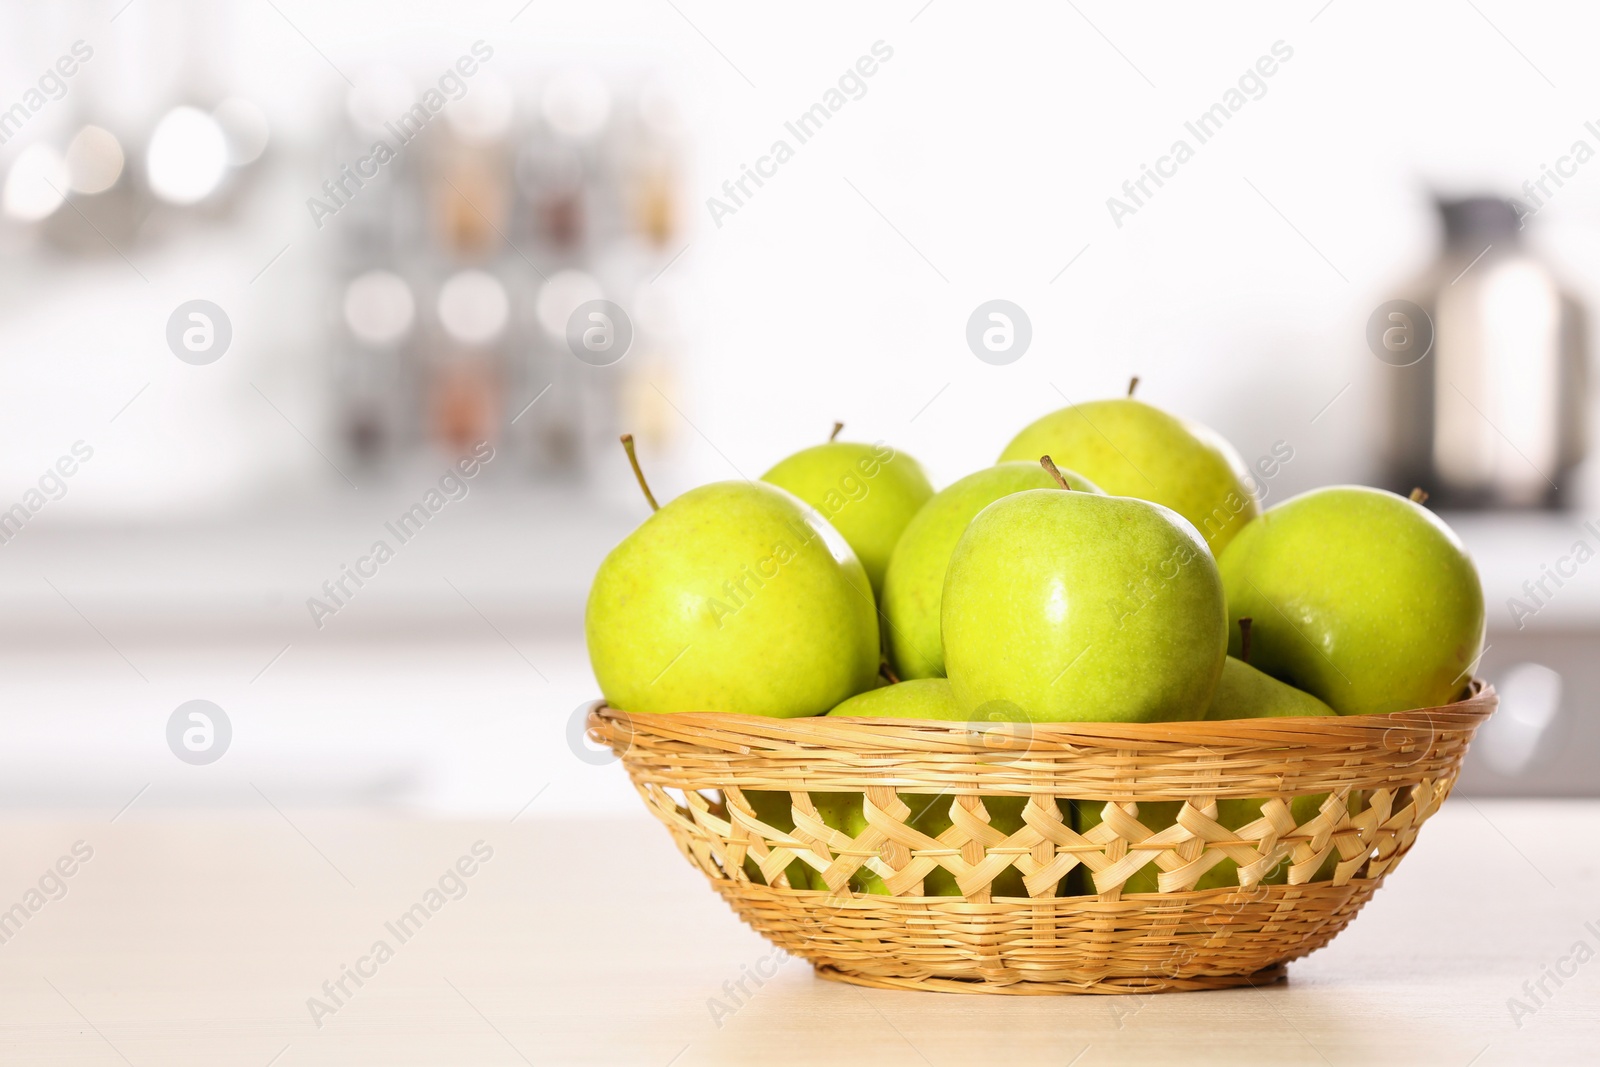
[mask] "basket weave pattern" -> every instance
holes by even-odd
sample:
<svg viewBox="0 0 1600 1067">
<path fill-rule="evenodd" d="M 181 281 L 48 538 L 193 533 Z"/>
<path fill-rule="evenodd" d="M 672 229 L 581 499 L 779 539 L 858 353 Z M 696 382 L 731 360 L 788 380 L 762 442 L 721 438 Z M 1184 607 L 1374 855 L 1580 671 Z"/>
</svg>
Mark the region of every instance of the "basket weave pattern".
<svg viewBox="0 0 1600 1067">
<path fill-rule="evenodd" d="M 1449 794 L 1472 734 L 1497 704 L 1493 689 L 1476 683 L 1468 699 L 1443 707 L 1379 716 L 1143 724 L 977 724 L 819 718 L 781 719 L 716 714 L 636 715 L 596 707 L 589 719 L 590 734 L 619 754 L 639 794 L 688 858 L 752 927 L 828 976 L 869 985 L 1008 993 L 1127 992 L 1218 987 L 1281 978 L 1284 964 L 1324 945 L 1345 926 L 1412 846 L 1419 828 Z M 822 821 L 811 794 L 862 793 L 865 828 L 854 837 Z M 746 791 L 789 793 L 794 829 L 780 829 L 759 819 Z M 1028 797 L 1020 827 L 1007 834 L 990 824 L 983 797 Z M 1234 830 L 1219 823 L 1217 800 L 1260 800 L 1260 817 Z M 935 838 L 921 831 L 909 799 L 947 809 L 951 825 Z M 1197 880 L 1224 858 L 1236 862 L 1238 885 L 1195 891 Z M 1081 833 L 1070 826 L 1060 800 L 1095 806 L 1102 820 Z M 1183 801 L 1175 819 L 1154 827 L 1139 820 L 1139 804 Z M 925 896 L 923 881 L 938 866 L 949 872 L 963 896 Z M 797 860 L 820 874 L 829 891 L 790 887 L 788 872 Z M 1014 866 L 1029 896 L 990 896 L 995 877 Z M 1123 892 L 1129 877 L 1153 862 L 1159 893 Z M 852 892 L 850 878 L 864 867 L 881 877 L 887 895 Z M 1324 796 L 1312 815 L 1298 824 L 1289 805 L 1295 797 Z M 1087 895 L 1059 896 L 1070 885 Z"/>
</svg>

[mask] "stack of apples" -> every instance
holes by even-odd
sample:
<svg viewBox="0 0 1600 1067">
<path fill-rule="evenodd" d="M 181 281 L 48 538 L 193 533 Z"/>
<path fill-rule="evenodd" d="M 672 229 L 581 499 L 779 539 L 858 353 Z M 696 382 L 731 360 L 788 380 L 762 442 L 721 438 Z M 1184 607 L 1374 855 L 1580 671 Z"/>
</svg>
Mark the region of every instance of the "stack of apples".
<svg viewBox="0 0 1600 1067">
<path fill-rule="evenodd" d="M 586 611 L 586 637 L 595 675 L 610 706 L 632 713 L 716 712 L 783 717 L 827 715 L 874 719 L 1038 722 L 1130 722 L 1378 714 L 1446 704 L 1462 696 L 1483 643 L 1484 605 L 1480 580 L 1458 538 L 1422 501 L 1359 485 L 1318 488 L 1261 511 L 1258 480 L 1219 434 L 1129 396 L 1074 405 L 1044 416 L 1018 433 L 994 464 L 936 492 L 916 460 L 888 446 L 830 440 L 783 459 L 757 482 L 729 481 L 697 487 L 660 508 L 607 556 L 594 581 Z M 860 793 L 813 796 L 824 821 L 854 837 L 865 825 Z M 787 794 L 749 794 L 758 817 L 780 831 L 794 828 Z M 1023 798 L 987 799 L 990 822 L 1007 833 L 1021 826 Z M 950 827 L 949 802 L 930 797 L 916 825 L 932 837 Z M 1260 815 L 1260 800 L 1222 801 L 1219 821 L 1236 829 Z M 1152 829 L 1175 819 L 1180 804 L 1149 804 L 1137 814 Z M 1099 821 L 1101 805 L 1084 802 L 1064 812 L 1081 831 Z M 924 887 L 928 895 L 955 894 L 954 883 L 940 868 Z M 1223 861 L 1198 886 L 1233 884 L 1233 864 Z M 1148 865 L 1123 891 L 1154 891 L 1155 870 Z M 822 888 L 815 873 L 797 864 L 790 886 Z M 1322 798 L 1308 797 L 1292 806 L 1298 822 L 1313 816 Z M 864 867 L 853 887 L 882 893 L 881 882 Z M 623 439 L 646 497 L 655 504 L 627 438 Z"/>
</svg>

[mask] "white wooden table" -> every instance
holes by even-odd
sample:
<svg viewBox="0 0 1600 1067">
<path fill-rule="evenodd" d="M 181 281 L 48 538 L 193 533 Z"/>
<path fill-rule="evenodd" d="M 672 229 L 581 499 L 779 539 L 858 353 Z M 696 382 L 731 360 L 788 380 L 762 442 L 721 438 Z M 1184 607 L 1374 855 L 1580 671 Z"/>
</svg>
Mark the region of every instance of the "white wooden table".
<svg viewBox="0 0 1600 1067">
<path fill-rule="evenodd" d="M 1007 998 L 870 991 L 820 980 L 794 960 L 740 1004 L 726 989 L 750 969 L 767 969 L 769 946 L 739 923 L 647 818 L 451 824 L 260 808 L 200 817 L 133 810 L 118 819 L 0 818 L 0 907 L 39 905 L 0 929 L 0 1063 L 242 1066 L 469 1064 L 852 1064 L 1186 1064 L 1447 1065 L 1593 1063 L 1600 1059 L 1600 961 L 1562 962 L 1580 941 L 1600 953 L 1600 803 L 1453 802 L 1425 828 L 1418 847 L 1351 928 L 1277 987 L 1135 998 Z M 437 900 L 427 896 L 458 863 L 472 875 L 447 878 Z M 418 903 L 438 909 L 389 929 Z M 369 953 L 380 939 L 394 950 L 381 962 Z M 1575 971 L 1558 985 L 1546 967 Z M 1514 1019 L 1511 997 L 1534 1009 Z"/>
</svg>

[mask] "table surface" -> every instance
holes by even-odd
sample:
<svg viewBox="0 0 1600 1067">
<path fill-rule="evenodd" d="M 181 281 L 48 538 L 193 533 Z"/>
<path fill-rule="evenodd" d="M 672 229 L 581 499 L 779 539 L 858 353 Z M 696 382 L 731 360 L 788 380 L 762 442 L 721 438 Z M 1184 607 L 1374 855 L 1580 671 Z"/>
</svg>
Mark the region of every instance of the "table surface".
<svg viewBox="0 0 1600 1067">
<path fill-rule="evenodd" d="M 1453 798 L 1424 830 L 1416 848 L 1354 924 L 1329 947 L 1291 966 L 1288 983 L 1267 988 L 1135 997 L 1022 998 L 877 991 L 822 980 L 793 959 L 748 997 L 728 993 L 745 973 L 774 966 L 770 947 L 733 916 L 648 817 L 450 823 L 269 808 L 199 816 L 132 810 L 114 820 L 6 814 L 0 862 L 0 960 L 0 1062 L 36 1064 L 274 1065 L 597 1063 L 685 1067 L 698 1064 L 1074 1064 L 1488 1065 L 1596 1062 L 1600 1025 L 1600 865 L 1587 837 L 1600 822 L 1600 802 L 1473 801 Z M 418 903 L 436 908 L 404 926 L 400 918 Z"/>
</svg>

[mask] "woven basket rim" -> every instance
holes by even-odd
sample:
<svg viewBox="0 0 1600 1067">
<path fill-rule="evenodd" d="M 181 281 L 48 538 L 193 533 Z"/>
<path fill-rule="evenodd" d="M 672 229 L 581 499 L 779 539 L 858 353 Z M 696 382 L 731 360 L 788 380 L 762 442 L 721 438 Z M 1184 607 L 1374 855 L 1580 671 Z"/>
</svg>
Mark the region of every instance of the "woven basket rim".
<svg viewBox="0 0 1600 1067">
<path fill-rule="evenodd" d="M 1397 731 L 1424 735 L 1443 730 L 1474 731 L 1497 708 L 1498 696 L 1492 684 L 1474 678 L 1464 699 L 1444 705 L 1382 714 L 1213 720 L 1183 720 L 1163 723 L 1069 722 L 986 723 L 986 734 L 1002 733 L 1010 727 L 1023 737 L 1021 747 L 1089 747 L 1158 745 L 1211 746 L 1267 745 L 1325 747 L 1347 744 L 1362 746 Z M 857 746 L 877 740 L 886 748 L 971 748 L 974 721 L 816 716 L 785 718 L 722 712 L 639 713 L 623 711 L 599 701 L 591 707 L 591 715 L 623 730 L 703 742 L 746 735 L 754 743 L 789 742 L 828 748 L 835 741 Z"/>
</svg>

